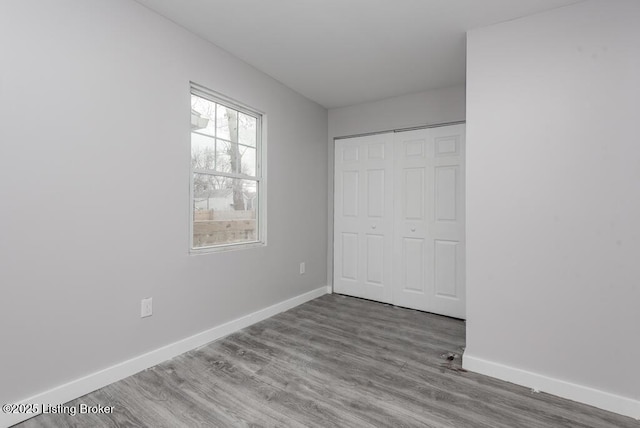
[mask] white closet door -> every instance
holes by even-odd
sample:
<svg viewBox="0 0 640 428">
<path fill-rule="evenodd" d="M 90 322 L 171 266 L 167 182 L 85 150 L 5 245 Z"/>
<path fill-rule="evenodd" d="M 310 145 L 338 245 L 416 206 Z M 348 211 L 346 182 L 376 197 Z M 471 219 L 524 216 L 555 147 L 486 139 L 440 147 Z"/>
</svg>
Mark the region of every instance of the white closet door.
<svg viewBox="0 0 640 428">
<path fill-rule="evenodd" d="M 465 130 L 464 125 L 451 126 L 395 133 L 395 179 L 394 272 L 393 303 L 397 305 L 465 319 L 465 308 L 464 179 L 464 150 Z"/>
<path fill-rule="evenodd" d="M 336 140 L 335 145 L 334 248 L 334 292 L 390 303 L 392 296 L 393 202 L 393 133 L 370 136 Z"/>
</svg>

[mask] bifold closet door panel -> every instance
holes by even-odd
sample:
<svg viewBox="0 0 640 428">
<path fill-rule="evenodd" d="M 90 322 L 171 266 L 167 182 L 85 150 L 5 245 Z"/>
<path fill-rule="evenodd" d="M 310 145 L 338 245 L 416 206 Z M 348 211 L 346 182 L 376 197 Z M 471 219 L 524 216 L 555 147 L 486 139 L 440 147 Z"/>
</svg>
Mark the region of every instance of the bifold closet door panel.
<svg viewBox="0 0 640 428">
<path fill-rule="evenodd" d="M 465 318 L 464 179 L 464 125 L 451 126 L 410 131 L 396 133 L 394 157 L 395 186 L 394 223 L 394 272 L 393 303 L 397 305 L 460 318 Z"/>
<path fill-rule="evenodd" d="M 336 140 L 335 145 L 334 232 L 334 292 L 385 302 L 391 303 L 392 259 L 393 239 L 392 235 L 393 225 L 393 134 L 378 135 Z"/>
<path fill-rule="evenodd" d="M 465 198 L 465 125 L 454 126 L 431 129 L 434 152 L 434 167 L 433 182 L 434 190 L 432 231 L 434 266 L 434 284 L 431 311 L 436 313 L 466 319 L 466 291 Z"/>
</svg>

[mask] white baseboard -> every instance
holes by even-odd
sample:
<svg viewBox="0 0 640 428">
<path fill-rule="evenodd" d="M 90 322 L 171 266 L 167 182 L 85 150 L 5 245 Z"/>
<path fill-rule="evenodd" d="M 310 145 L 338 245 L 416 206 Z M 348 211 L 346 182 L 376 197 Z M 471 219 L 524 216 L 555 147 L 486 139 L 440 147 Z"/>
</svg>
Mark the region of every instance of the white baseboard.
<svg viewBox="0 0 640 428">
<path fill-rule="evenodd" d="M 640 420 L 640 401 L 610 393 L 589 387 L 553 378 L 479 358 L 469 355 L 465 352 L 463 356 L 463 368 L 467 370 L 496 378 L 516 384 L 531 388 L 537 391 L 544 392 L 619 414 Z"/>
<path fill-rule="evenodd" d="M 331 286 L 324 286 L 231 321 L 165 346 L 64 384 L 56 387 L 23 400 L 16 401 L 16 403 L 29 404 L 37 404 L 41 412 L 43 404 L 57 405 L 70 401 L 156 365 L 162 362 L 221 338 L 265 319 L 331 292 Z M 10 414 L 0 413 L 0 426 L 8 427 L 33 417 L 37 414 Z"/>
</svg>

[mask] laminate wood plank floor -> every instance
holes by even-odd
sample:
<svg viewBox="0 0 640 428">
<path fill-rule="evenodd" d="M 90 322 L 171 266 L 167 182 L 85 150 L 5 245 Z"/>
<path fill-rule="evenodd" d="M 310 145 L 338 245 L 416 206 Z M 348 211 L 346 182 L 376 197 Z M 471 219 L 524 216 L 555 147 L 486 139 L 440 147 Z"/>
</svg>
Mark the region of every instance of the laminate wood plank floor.
<svg viewBox="0 0 640 428">
<path fill-rule="evenodd" d="M 640 427 L 638 421 L 488 377 L 462 370 L 460 364 L 465 342 L 465 327 L 463 321 L 336 294 L 321 297 L 200 348 L 184 354 L 71 402 L 66 406 L 91 405 L 114 406 L 114 414 L 89 415 L 45 414 L 16 425 L 22 428 L 51 427 L 276 427 L 554 427 Z"/>
</svg>

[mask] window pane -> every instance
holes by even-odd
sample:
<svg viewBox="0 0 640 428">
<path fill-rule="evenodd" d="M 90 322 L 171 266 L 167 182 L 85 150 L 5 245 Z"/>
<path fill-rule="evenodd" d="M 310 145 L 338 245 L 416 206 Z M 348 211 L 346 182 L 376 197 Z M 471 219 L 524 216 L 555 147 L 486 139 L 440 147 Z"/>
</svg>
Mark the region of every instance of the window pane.
<svg viewBox="0 0 640 428">
<path fill-rule="evenodd" d="M 232 179 L 224 177 L 199 174 L 194 174 L 193 239 L 194 248 L 245 242 L 253 242 L 258 239 L 256 216 L 258 204 L 257 191 L 258 182 L 251 180 Z"/>
<path fill-rule="evenodd" d="M 239 113 L 238 118 L 238 123 L 239 143 L 244 145 L 248 145 L 254 147 L 256 146 L 257 132 L 257 119 L 253 117 L 246 115 L 242 113 Z"/>
<path fill-rule="evenodd" d="M 192 168 L 215 170 L 215 139 L 192 132 L 191 135 L 191 146 Z"/>
<path fill-rule="evenodd" d="M 240 158 L 240 172 L 245 175 L 256 176 L 256 149 L 244 146 L 239 146 Z"/>
<path fill-rule="evenodd" d="M 230 108 L 221 105 L 217 105 L 217 137 L 222 138 L 236 142 L 238 141 L 238 125 L 237 127 L 238 112 Z"/>
<path fill-rule="evenodd" d="M 191 95 L 191 130 L 214 136 L 215 134 L 215 110 L 216 104 L 212 102 L 199 97 L 195 95 Z"/>
<path fill-rule="evenodd" d="M 236 152 L 237 146 L 227 141 L 223 140 L 217 140 L 217 146 L 216 157 L 217 159 L 216 170 L 221 172 L 232 173 L 237 173 L 237 159 L 238 157 Z"/>
</svg>

